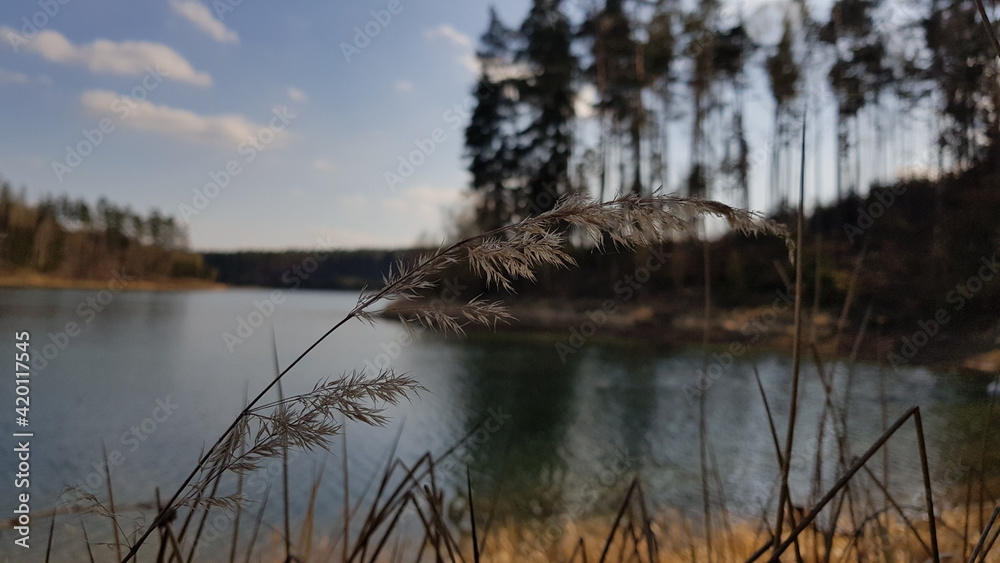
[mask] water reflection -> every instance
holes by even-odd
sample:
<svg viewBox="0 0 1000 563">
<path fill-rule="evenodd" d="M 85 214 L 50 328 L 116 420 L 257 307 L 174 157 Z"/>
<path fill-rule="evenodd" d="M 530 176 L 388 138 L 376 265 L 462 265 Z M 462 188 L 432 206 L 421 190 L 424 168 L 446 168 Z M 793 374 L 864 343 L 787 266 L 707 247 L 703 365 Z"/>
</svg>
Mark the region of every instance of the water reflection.
<svg viewBox="0 0 1000 563">
<path fill-rule="evenodd" d="M 502 421 L 502 426 L 469 449 L 471 468 L 483 479 L 488 491 L 499 485 L 502 490 L 532 492 L 528 494 L 502 495 L 498 508 L 510 514 L 546 514 L 558 511 L 562 503 L 562 492 L 573 455 L 568 449 L 568 433 L 578 408 L 577 394 L 580 360 L 572 358 L 564 365 L 553 351 L 551 343 L 515 337 L 486 338 L 477 336 L 453 345 L 460 347 L 461 353 L 456 355 L 457 371 L 463 375 L 459 384 L 464 402 L 466 432 L 491 419 Z"/>
</svg>

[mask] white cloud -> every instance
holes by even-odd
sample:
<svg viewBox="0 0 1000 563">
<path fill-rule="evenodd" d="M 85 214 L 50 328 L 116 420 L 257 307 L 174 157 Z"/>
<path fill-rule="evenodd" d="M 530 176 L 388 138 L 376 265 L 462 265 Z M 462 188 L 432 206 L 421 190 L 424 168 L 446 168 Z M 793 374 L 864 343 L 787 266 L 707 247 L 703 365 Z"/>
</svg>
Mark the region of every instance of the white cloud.
<svg viewBox="0 0 1000 563">
<path fill-rule="evenodd" d="M 397 91 L 402 92 L 411 92 L 415 89 L 415 85 L 412 82 L 404 80 L 400 80 L 394 83 L 394 87 Z"/>
<path fill-rule="evenodd" d="M 167 78 L 200 86 L 211 86 L 212 80 L 208 73 L 195 71 L 189 62 L 167 45 L 142 41 L 128 41 L 116 42 L 104 39 L 98 39 L 89 44 L 73 45 L 64 35 L 52 30 L 43 30 L 24 45 L 24 49 L 37 53 L 47 60 L 59 64 L 83 66 L 94 73 L 133 76 L 139 76 L 148 72 L 151 67 Z M 0 35 L 5 35 L 13 31 L 10 27 L 0 27 Z"/>
<path fill-rule="evenodd" d="M 438 219 L 442 217 L 442 211 L 459 203 L 463 196 L 461 189 L 437 189 L 427 185 L 419 185 L 403 192 L 398 196 L 383 202 L 383 207 L 388 211 L 409 216 L 419 216 L 425 220 Z"/>
<path fill-rule="evenodd" d="M 219 43 L 239 43 L 239 38 L 237 33 L 227 28 L 222 22 L 215 18 L 211 11 L 207 7 L 196 0 L 171 0 L 170 5 L 173 11 L 186 19 L 199 29 L 207 34 Z"/>
<path fill-rule="evenodd" d="M 5 84 L 27 84 L 31 79 L 26 74 L 18 72 L 13 72 L 2 69 L 0 69 L 0 85 Z"/>
<path fill-rule="evenodd" d="M 112 118 L 126 128 L 162 134 L 189 142 L 234 148 L 251 138 L 260 138 L 259 145 L 265 139 L 271 137 L 258 136 L 268 126 L 254 123 L 240 115 L 230 114 L 205 116 L 186 110 L 153 104 L 147 101 L 136 101 L 127 96 L 122 96 L 110 91 L 96 90 L 84 92 L 81 98 L 82 106 L 95 116 Z M 284 145 L 288 135 L 283 131 L 273 131 L 273 138 L 266 146 L 278 148 Z"/>
<path fill-rule="evenodd" d="M 462 66 L 471 72 L 478 75 L 480 73 L 481 67 L 478 57 L 473 54 L 467 54 L 469 55 L 464 55 L 459 58 L 459 61 Z"/>
<path fill-rule="evenodd" d="M 448 40 L 457 46 L 467 49 L 472 49 L 474 44 L 471 38 L 467 35 L 457 30 L 448 24 L 443 24 L 435 28 L 430 29 L 425 32 L 426 36 L 430 38 L 443 38 Z"/>
<path fill-rule="evenodd" d="M 304 92 L 294 87 L 287 87 L 286 93 L 289 99 L 296 102 L 303 102 L 307 101 L 308 97 Z"/>
<path fill-rule="evenodd" d="M 322 158 L 317 158 L 312 161 L 312 166 L 315 170 L 324 171 L 330 171 L 334 169 L 334 165 L 332 161 Z"/>
<path fill-rule="evenodd" d="M 474 53 L 474 42 L 469 36 L 457 30 L 449 24 L 443 24 L 435 28 L 429 29 L 425 31 L 425 37 L 432 39 L 445 39 L 460 49 L 466 52 L 458 58 L 458 62 L 465 68 L 471 72 L 478 74 L 480 70 L 479 62 Z"/>
</svg>

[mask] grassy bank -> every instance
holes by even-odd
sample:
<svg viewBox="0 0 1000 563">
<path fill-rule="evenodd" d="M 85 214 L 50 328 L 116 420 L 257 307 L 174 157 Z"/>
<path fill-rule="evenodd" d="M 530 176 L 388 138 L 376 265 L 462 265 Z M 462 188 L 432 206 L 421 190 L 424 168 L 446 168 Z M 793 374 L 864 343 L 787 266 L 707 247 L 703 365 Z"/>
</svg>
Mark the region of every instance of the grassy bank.
<svg viewBox="0 0 1000 563">
<path fill-rule="evenodd" d="M 0 288 L 38 288 L 61 289 L 105 289 L 112 280 L 77 279 L 60 277 L 27 270 L 11 273 L 0 273 Z M 120 282 L 124 290 L 157 291 L 187 290 L 196 289 L 210 289 L 219 290 L 227 288 L 225 284 L 199 278 L 164 278 L 162 279 L 141 280 L 137 279 Z"/>
</svg>

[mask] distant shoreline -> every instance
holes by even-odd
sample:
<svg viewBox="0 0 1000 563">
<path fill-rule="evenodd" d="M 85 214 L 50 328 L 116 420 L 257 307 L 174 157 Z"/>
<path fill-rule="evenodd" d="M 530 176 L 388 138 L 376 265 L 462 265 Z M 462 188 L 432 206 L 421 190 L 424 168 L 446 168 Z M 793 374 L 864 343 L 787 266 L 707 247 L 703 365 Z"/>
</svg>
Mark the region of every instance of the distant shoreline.
<svg viewBox="0 0 1000 563">
<path fill-rule="evenodd" d="M 103 280 L 62 278 L 34 272 L 0 273 L 0 288 L 49 289 L 105 289 L 112 283 L 112 279 Z M 203 290 L 224 290 L 230 287 L 225 284 L 217 282 L 194 278 L 174 278 L 161 280 L 129 280 L 125 283 L 115 282 L 124 291 L 177 291 L 198 289 Z"/>
<path fill-rule="evenodd" d="M 508 324 L 499 324 L 493 329 L 470 325 L 465 328 L 471 333 L 493 332 L 513 334 L 520 333 L 547 335 L 565 356 L 572 355 L 588 341 L 630 340 L 667 346 L 688 347 L 702 346 L 704 339 L 704 317 L 701 303 L 683 306 L 680 301 L 621 307 L 610 314 L 600 315 L 601 302 L 584 300 L 577 302 L 558 300 L 518 299 L 507 303 L 509 312 L 516 318 Z M 768 317 L 774 306 L 729 308 L 715 308 L 710 322 L 709 353 L 743 356 L 752 350 L 791 353 L 793 342 L 792 310 L 781 310 Z M 956 369 L 971 373 L 994 374 L 1000 370 L 1000 354 L 986 333 L 950 333 L 932 346 L 928 346 L 905 363 L 911 366 L 927 366 Z M 816 319 L 816 351 L 823 362 L 849 358 L 856 336 L 856 327 L 845 328 L 840 338 L 840 346 L 836 345 L 836 320 L 830 312 L 821 311 Z M 882 334 L 882 358 L 874 335 L 876 327 L 870 326 L 857 351 L 858 360 L 872 362 L 885 361 L 886 346 L 898 345 L 907 334 Z M 811 347 L 813 327 L 807 312 L 803 328 L 803 352 L 810 362 L 814 356 Z M 396 319 L 391 304 L 384 315 L 388 319 Z"/>
<path fill-rule="evenodd" d="M 536 333 L 555 339 L 554 346 L 563 343 L 565 354 L 574 354 L 580 343 L 590 340 L 601 341 L 626 339 L 670 346 L 690 347 L 702 345 L 704 324 L 701 306 L 678 306 L 678 302 L 666 304 L 661 302 L 652 306 L 624 306 L 601 316 L 602 302 L 588 300 L 572 301 L 531 298 L 510 300 L 507 304 L 515 319 L 494 329 L 499 333 Z M 792 321 L 790 311 L 782 310 L 768 320 L 765 316 L 772 307 L 714 309 L 709 341 L 709 351 L 722 352 L 752 337 L 755 341 L 745 347 L 763 351 L 790 351 L 792 344 Z M 980 333 L 949 335 L 950 344 L 941 342 L 921 352 L 910 364 L 943 367 L 984 374 L 1000 373 L 1000 352 Z M 49 289 L 105 289 L 113 280 L 68 279 L 33 272 L 0 273 L 0 288 Z M 157 280 L 130 280 L 121 288 L 127 291 L 229 290 L 236 286 L 194 278 Z M 826 361 L 847 358 L 856 335 L 849 328 L 843 333 L 839 350 L 833 345 L 835 322 L 829 313 L 821 312 L 817 320 L 818 351 Z M 867 361 L 880 360 L 870 333 L 858 348 L 858 358 Z M 803 329 L 807 355 L 813 325 L 807 321 Z M 492 332 L 484 327 L 467 326 L 470 332 Z M 388 321 L 396 318 L 391 304 L 385 314 Z M 897 340 L 907 335 L 884 334 L 883 339 Z M 761 318 L 771 321 L 757 330 Z"/>
</svg>

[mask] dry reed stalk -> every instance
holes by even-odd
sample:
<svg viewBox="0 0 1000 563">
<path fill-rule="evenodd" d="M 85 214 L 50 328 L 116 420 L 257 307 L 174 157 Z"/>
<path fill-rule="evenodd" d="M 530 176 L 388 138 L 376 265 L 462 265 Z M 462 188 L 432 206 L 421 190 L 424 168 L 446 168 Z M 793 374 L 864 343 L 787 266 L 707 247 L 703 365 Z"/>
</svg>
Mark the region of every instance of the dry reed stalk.
<svg viewBox="0 0 1000 563">
<path fill-rule="evenodd" d="M 56 515 L 54 514 L 50 521 L 49 533 L 46 544 L 45 559 L 45 563 L 49 563 L 52 550 L 52 546 L 55 528 Z"/>
<path fill-rule="evenodd" d="M 109 501 L 109 508 L 110 514 L 113 524 L 115 547 L 118 559 L 122 557 L 121 546 L 121 541 L 119 535 L 119 528 L 117 519 L 111 474 L 110 470 L 105 473 L 105 483 Z M 110 467 L 108 460 L 106 445 L 102 441 L 102 455 L 106 467 Z"/>
<path fill-rule="evenodd" d="M 784 454 L 781 467 L 779 497 L 776 519 L 773 561 L 777 560 L 783 532 L 785 511 L 784 507 L 789 497 L 788 484 L 798 406 L 798 393 L 800 381 L 803 281 L 802 248 L 805 227 L 804 219 L 806 114 L 804 112 L 803 117 L 799 196 L 798 200 L 796 241 L 794 262 L 796 271 L 794 309 L 793 359 L 792 386 L 790 395 L 789 414 Z"/>
<path fill-rule="evenodd" d="M 216 499 L 204 493 L 220 473 L 248 471 L 258 468 L 262 460 L 280 456 L 283 444 L 305 449 L 326 448 L 331 437 L 340 431 L 337 414 L 366 424 L 384 424 L 383 406 L 393 404 L 423 389 L 415 380 L 387 369 L 370 379 L 357 370 L 339 380 L 319 382 L 310 393 L 261 405 L 263 399 L 291 369 L 337 329 L 354 318 L 374 323 L 381 312 L 372 309 L 380 301 L 418 300 L 421 292 L 438 286 L 440 273 L 463 261 L 491 286 L 512 291 L 512 280 L 535 280 L 535 271 L 542 266 L 567 267 L 576 263 L 563 249 L 566 227 L 574 227 L 588 236 L 599 249 L 609 240 L 615 247 L 633 250 L 670 239 L 675 232 L 690 232 L 700 217 L 715 216 L 726 220 L 730 227 L 746 234 L 783 236 L 790 250 L 794 247 L 784 227 L 757 214 L 709 200 L 660 195 L 645 196 L 627 195 L 602 203 L 577 194 L 561 198 L 552 210 L 494 230 L 461 240 L 424 256 L 409 264 L 401 263 L 384 278 L 384 285 L 379 291 L 363 292 L 352 310 L 297 357 L 255 396 L 207 451 L 125 556 L 123 563 L 133 558 L 148 537 L 178 506 L 206 504 L 233 507 L 240 499 L 228 498 Z M 429 307 L 419 308 L 401 319 L 409 328 L 418 325 L 442 331 L 462 333 L 465 323 L 492 326 L 512 318 L 501 303 L 481 300 L 477 296 L 453 314 Z M 238 454 L 243 444 L 246 452 Z"/>
<path fill-rule="evenodd" d="M 88 559 L 90 563 L 95 563 L 95 560 L 89 535 L 86 528 L 85 521 L 81 519 L 81 527 L 83 532 L 84 540 L 87 549 Z"/>
<path fill-rule="evenodd" d="M 911 407 L 859 457 L 818 502 L 793 530 L 790 537 L 781 542 L 775 547 L 776 542 L 771 541 L 762 546 L 747 559 L 748 563 L 758 560 L 768 549 L 773 549 L 772 560 L 776 560 L 795 540 L 803 531 L 809 527 L 824 507 L 837 496 L 838 492 L 845 488 L 870 458 L 874 456 L 903 425 L 908 419 L 913 418 L 917 435 L 924 485 L 925 498 L 929 520 L 929 531 L 931 538 L 931 548 L 934 562 L 939 563 L 940 560 L 932 495 L 930 489 L 930 478 L 927 464 L 926 451 L 919 407 Z"/>
</svg>

